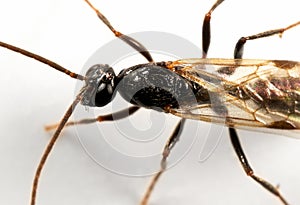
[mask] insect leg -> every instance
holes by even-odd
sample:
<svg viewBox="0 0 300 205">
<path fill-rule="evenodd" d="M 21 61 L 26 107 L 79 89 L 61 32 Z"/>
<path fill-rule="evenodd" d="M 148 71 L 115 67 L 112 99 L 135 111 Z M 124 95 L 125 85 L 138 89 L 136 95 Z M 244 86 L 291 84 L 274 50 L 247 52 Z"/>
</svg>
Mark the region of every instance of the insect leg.
<svg viewBox="0 0 300 205">
<path fill-rule="evenodd" d="M 140 203 L 140 205 L 147 205 L 152 192 L 161 175 L 165 172 L 167 163 L 167 158 L 169 155 L 172 149 L 179 140 L 179 138 L 181 134 L 182 128 L 180 127 L 184 126 L 185 120 L 183 117 L 177 124 L 172 134 L 169 138 L 167 142 L 164 147 L 162 154 L 162 159 L 160 165 L 160 169 L 153 177 Z"/>
<path fill-rule="evenodd" d="M 65 124 L 65 126 L 71 126 L 85 124 L 89 124 L 97 122 L 112 121 L 123 119 L 135 113 L 140 107 L 134 106 L 127 108 L 117 112 L 105 115 L 99 116 L 95 118 L 84 119 L 77 121 L 70 121 Z M 49 125 L 45 126 L 45 130 L 48 131 L 52 130 L 57 128 L 59 124 L 52 124 L 54 125 Z"/>
<path fill-rule="evenodd" d="M 237 59 L 241 59 L 243 55 L 244 45 L 245 44 L 247 40 L 252 40 L 266 37 L 278 34 L 280 35 L 280 38 L 284 32 L 298 25 L 300 25 L 300 21 L 297 22 L 288 26 L 284 28 L 276 29 L 267 31 L 253 35 L 245 37 L 241 37 L 236 44 L 234 52 L 234 58 Z"/>
<path fill-rule="evenodd" d="M 239 140 L 238 137 L 236 130 L 233 128 L 229 128 L 229 132 L 231 141 L 235 151 L 239 159 L 239 160 L 242 165 L 244 170 L 248 176 L 249 176 L 257 182 L 262 186 L 280 199 L 283 203 L 283 204 L 288 205 L 287 201 L 285 200 L 279 191 L 277 187 L 272 185 L 272 184 L 265 180 L 255 175 L 253 170 L 250 165 L 243 150 Z"/>
<path fill-rule="evenodd" d="M 206 14 L 204 18 L 202 29 L 202 58 L 206 58 L 208 50 L 210 45 L 211 33 L 210 24 L 211 16 L 212 12 L 225 0 L 217 0 L 213 6 L 211 8 Z"/>
<path fill-rule="evenodd" d="M 152 57 L 148 51 L 141 43 L 134 39 L 114 29 L 114 28 L 105 16 L 97 9 L 87 0 L 84 1 L 96 12 L 96 13 L 99 18 L 114 34 L 114 35 L 122 40 L 137 51 L 146 58 L 149 62 L 153 62 L 153 61 Z"/>
</svg>

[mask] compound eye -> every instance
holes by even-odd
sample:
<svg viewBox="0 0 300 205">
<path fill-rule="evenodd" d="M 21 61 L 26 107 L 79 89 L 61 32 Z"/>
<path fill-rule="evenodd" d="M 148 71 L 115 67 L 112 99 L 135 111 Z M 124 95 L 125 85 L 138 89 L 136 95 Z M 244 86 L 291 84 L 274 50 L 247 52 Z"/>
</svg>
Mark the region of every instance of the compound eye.
<svg viewBox="0 0 300 205">
<path fill-rule="evenodd" d="M 112 85 L 113 84 L 109 84 L 101 83 L 97 90 L 95 98 L 95 104 L 97 107 L 101 107 L 104 106 L 110 102 L 111 102 L 113 95 L 114 89 Z"/>
</svg>

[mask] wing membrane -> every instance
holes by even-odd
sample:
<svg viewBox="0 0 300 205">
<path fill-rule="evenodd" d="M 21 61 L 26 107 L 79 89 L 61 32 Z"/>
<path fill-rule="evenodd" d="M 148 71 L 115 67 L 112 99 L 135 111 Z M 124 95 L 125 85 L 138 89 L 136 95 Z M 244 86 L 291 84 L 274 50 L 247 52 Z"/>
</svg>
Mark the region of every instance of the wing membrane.
<svg viewBox="0 0 300 205">
<path fill-rule="evenodd" d="M 190 105 L 183 108 L 170 110 L 172 114 L 186 118 L 224 124 L 231 126 L 243 128 L 260 127 L 274 128 L 285 130 L 300 129 L 300 63 L 293 61 L 269 60 L 241 59 L 185 59 L 172 62 L 168 65 L 168 68 L 185 78 L 197 84 L 208 91 L 210 98 L 210 102 L 205 104 Z"/>
</svg>

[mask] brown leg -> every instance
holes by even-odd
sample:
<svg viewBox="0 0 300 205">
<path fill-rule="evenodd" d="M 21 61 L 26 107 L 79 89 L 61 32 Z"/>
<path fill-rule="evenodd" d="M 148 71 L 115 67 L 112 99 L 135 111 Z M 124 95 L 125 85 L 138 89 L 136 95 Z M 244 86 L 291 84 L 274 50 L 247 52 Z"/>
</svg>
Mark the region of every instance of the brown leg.
<svg viewBox="0 0 300 205">
<path fill-rule="evenodd" d="M 296 26 L 300 25 L 300 21 L 299 21 L 295 23 L 284 28 L 283 28 L 272 30 L 267 31 L 253 35 L 245 37 L 241 37 L 236 44 L 236 46 L 234 52 L 234 58 L 237 59 L 241 59 L 243 55 L 244 45 L 247 42 L 245 41 L 252 40 L 267 37 L 278 34 L 279 34 L 281 38 L 281 36 L 284 32 Z"/>
<path fill-rule="evenodd" d="M 101 116 L 95 117 L 97 118 L 84 119 L 77 121 L 70 121 L 65 124 L 65 126 L 69 126 L 85 124 L 89 124 L 97 122 L 112 121 L 119 120 L 127 117 L 133 114 L 141 107 L 133 106 L 128 108 L 117 112 Z M 49 125 L 45 126 L 45 130 L 48 131 L 52 130 L 57 128 L 59 124 L 52 124 L 54 125 Z"/>
<path fill-rule="evenodd" d="M 152 192 L 159 179 L 161 175 L 165 172 L 167 163 L 167 158 L 169 155 L 172 149 L 179 140 L 180 135 L 182 130 L 181 127 L 184 125 L 185 119 L 182 118 L 178 123 L 175 128 L 172 134 L 169 138 L 167 142 L 164 147 L 162 154 L 162 159 L 160 164 L 160 168 L 159 172 L 156 173 L 152 179 L 142 199 L 140 203 L 140 205 L 147 205 Z"/>
<path fill-rule="evenodd" d="M 225 0 L 217 0 L 213 6 L 211 8 L 206 14 L 204 18 L 202 29 L 202 58 L 206 58 L 210 44 L 211 34 L 210 24 L 211 16 L 212 12 Z"/>
<path fill-rule="evenodd" d="M 235 129 L 233 128 L 229 128 L 229 132 L 231 141 L 235 151 L 243 168 L 247 175 L 253 179 L 266 189 L 277 197 L 282 201 L 284 205 L 288 205 L 287 201 L 284 198 L 281 194 L 276 186 L 274 186 L 270 183 L 262 178 L 259 177 L 254 174 L 254 172 L 249 163 L 239 141 L 237 133 Z"/>
</svg>

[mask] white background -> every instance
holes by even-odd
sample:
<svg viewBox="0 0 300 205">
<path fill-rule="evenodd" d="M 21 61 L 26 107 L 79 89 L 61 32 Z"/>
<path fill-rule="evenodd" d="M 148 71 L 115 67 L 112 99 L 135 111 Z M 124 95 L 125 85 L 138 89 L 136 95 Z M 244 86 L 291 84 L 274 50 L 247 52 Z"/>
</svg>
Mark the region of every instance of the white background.
<svg viewBox="0 0 300 205">
<path fill-rule="evenodd" d="M 0 122 L 1 127 L 0 140 L 0 204 L 28 204 L 31 185 L 36 167 L 46 144 L 51 135 L 43 130 L 44 125 L 59 120 L 72 100 L 76 81 L 38 62 L 0 48 L 1 87 Z M 65 0 L 39 1 L 35 0 L 19 1 L 15 0 L 7 1 L 1 0 L 0 5 L 0 40 L 32 51 L 48 58 L 78 73 L 89 56 L 99 47 L 114 38 L 108 29 L 99 21 L 92 11 L 83 1 Z M 220 144 L 210 158 L 203 163 L 198 163 L 201 144 L 201 135 L 209 125 L 203 124 L 203 131 L 199 132 L 198 140 L 184 159 L 165 174 L 155 190 L 150 204 L 281 204 L 277 199 L 259 186 L 245 175 L 235 155 L 225 131 Z M 114 174 L 98 165 L 86 155 L 73 129 L 68 129 L 56 146 L 42 174 L 37 200 L 37 204 L 138 204 L 150 177 L 130 177 Z M 140 31 L 163 31 L 173 33 L 183 37 L 200 46 L 201 40 L 201 26 L 204 14 L 214 2 L 210 0 L 177 2 L 171 1 L 99 1 L 92 1 L 105 14 L 115 27 L 124 33 L 130 33 Z M 232 57 L 234 46 L 239 37 L 289 25 L 299 20 L 299 10 L 298 1 L 288 0 L 275 2 L 254 0 L 250 1 L 227 0 L 216 10 L 212 18 L 212 42 L 209 57 Z M 299 162 L 300 150 L 300 141 L 280 136 L 250 132 L 240 131 L 241 139 L 250 162 L 258 175 L 263 176 L 274 184 L 279 184 L 284 195 L 291 204 L 299 204 L 300 170 Z M 275 37 L 247 43 L 244 58 L 284 59 L 299 60 L 299 27 L 283 34 L 283 39 Z M 190 139 L 188 129 L 183 135 L 181 141 Z"/>
</svg>

